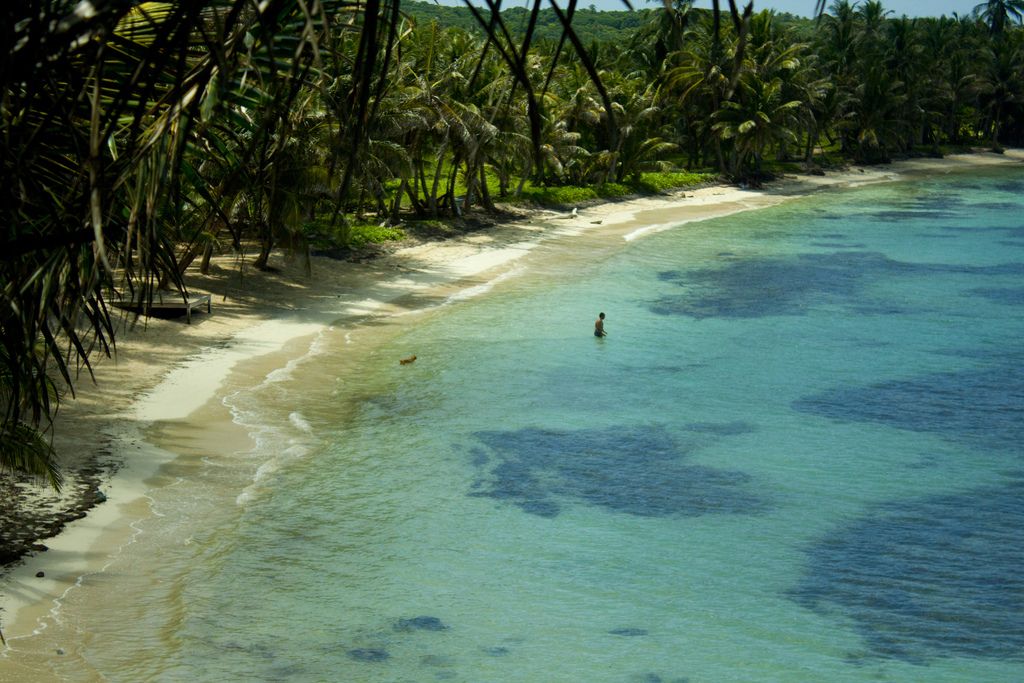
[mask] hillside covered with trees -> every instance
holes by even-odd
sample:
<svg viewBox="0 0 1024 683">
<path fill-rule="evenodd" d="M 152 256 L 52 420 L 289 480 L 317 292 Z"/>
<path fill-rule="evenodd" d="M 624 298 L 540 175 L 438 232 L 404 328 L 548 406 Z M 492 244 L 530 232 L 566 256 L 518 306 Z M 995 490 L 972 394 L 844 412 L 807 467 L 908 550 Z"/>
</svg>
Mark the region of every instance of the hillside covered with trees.
<svg viewBox="0 0 1024 683">
<path fill-rule="evenodd" d="M 45 434 L 59 397 L 93 353 L 108 351 L 115 333 L 106 302 L 111 293 L 147 301 L 158 289 L 182 289 L 185 269 L 205 266 L 213 253 L 256 244 L 254 266 L 265 267 L 271 251 L 283 243 L 301 252 L 397 236 L 398 224 L 498 211 L 502 202 L 561 202 L 658 190 L 718 177 L 755 183 L 781 170 L 811 170 L 843 162 L 879 163 L 904 154 L 934 154 L 971 145 L 997 149 L 1024 144 L 1024 34 L 1020 1 L 984 2 L 971 17 L 893 18 L 877 0 L 835 2 L 817 22 L 745 10 L 695 11 L 687 1 L 635 12 L 600 13 L 576 7 L 484 13 L 423 3 L 271 0 L 257 4 L 240 0 L 145 2 L 25 0 L 2 8 L 5 49 L 3 117 L 3 238 L 0 366 L 0 464 L 60 481 Z"/>
</svg>

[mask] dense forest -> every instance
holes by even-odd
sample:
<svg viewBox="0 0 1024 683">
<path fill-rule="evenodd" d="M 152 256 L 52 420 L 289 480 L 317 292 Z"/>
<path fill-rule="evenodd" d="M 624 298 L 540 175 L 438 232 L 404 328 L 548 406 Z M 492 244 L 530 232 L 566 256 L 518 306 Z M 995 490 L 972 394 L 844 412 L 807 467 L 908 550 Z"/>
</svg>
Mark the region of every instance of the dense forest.
<svg viewBox="0 0 1024 683">
<path fill-rule="evenodd" d="M 183 290 L 186 268 L 205 268 L 217 251 L 253 248 L 253 265 L 264 268 L 273 249 L 284 244 L 301 252 L 396 236 L 399 224 L 499 210 L 501 202 L 571 202 L 671 187 L 717 177 L 754 183 L 781 171 L 815 170 L 847 161 L 877 164 L 905 154 L 940 154 L 956 148 L 1018 146 L 1024 139 L 1024 3 L 1014 0 L 983 2 L 970 17 L 894 18 L 878 0 L 833 3 L 816 21 L 755 11 L 753 6 L 704 12 L 679 1 L 635 12 L 600 13 L 570 4 L 496 12 L 413 3 L 336 0 L 179 0 L 175 2 L 27 0 L 0 8 L 4 44 L 2 118 L 4 239 L 0 306 L 0 466 L 35 473 L 56 485 L 60 478 L 46 436 L 56 404 L 94 353 L 109 352 L 116 331 L 106 301 L 115 294 L 145 302 L 159 289 Z"/>
<path fill-rule="evenodd" d="M 576 9 L 572 19 L 573 28 L 587 47 L 592 49 L 595 45 L 628 42 L 634 38 L 636 31 L 654 19 L 664 9 L 650 9 L 650 4 L 633 3 L 635 10 L 624 9 L 617 11 L 601 11 L 590 5 Z M 425 0 L 409 0 L 401 5 L 404 12 L 420 26 L 433 21 L 444 27 L 461 28 L 484 37 L 485 33 L 471 11 L 467 7 L 441 5 Z M 561 38 L 562 24 L 553 9 L 540 9 L 535 22 L 534 34 L 537 41 L 557 41 Z M 513 35 L 522 35 L 529 24 L 531 12 L 524 7 L 518 6 L 502 10 L 503 20 Z M 796 22 L 811 23 L 787 13 L 774 13 L 775 21 L 785 23 Z M 813 8 L 813 2 L 807 2 L 808 14 Z M 703 10 L 692 10 L 698 14 Z"/>
<path fill-rule="evenodd" d="M 648 21 L 653 11 L 649 9 L 626 10 L 623 4 L 623 11 L 599 11 L 590 6 L 576 9 L 572 22 L 574 29 L 588 47 L 597 44 L 611 44 L 630 40 L 635 32 Z M 427 1 L 411 0 L 403 4 L 403 10 L 417 25 L 422 26 L 433 21 L 446 28 L 460 28 L 471 32 L 483 38 L 485 34 L 471 11 L 463 6 L 446 6 Z M 547 7 L 538 13 L 534 33 L 538 41 L 558 41 L 562 33 L 561 23 L 553 10 Z M 522 5 L 502 10 L 503 20 L 513 35 L 522 35 L 529 24 L 531 12 Z"/>
</svg>

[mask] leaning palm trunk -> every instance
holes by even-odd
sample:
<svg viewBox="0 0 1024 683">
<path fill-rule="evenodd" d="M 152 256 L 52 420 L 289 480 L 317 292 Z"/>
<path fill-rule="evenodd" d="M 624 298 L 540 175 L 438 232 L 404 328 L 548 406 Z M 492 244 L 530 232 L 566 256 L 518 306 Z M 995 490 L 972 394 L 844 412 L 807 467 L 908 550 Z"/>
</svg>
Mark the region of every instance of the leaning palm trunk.
<svg viewBox="0 0 1024 683">
<path fill-rule="evenodd" d="M 484 163 L 480 163 L 478 167 L 480 178 L 480 197 L 481 203 L 486 210 L 490 212 L 494 212 L 497 210 L 491 198 L 486 171 L 486 166 Z"/>
</svg>

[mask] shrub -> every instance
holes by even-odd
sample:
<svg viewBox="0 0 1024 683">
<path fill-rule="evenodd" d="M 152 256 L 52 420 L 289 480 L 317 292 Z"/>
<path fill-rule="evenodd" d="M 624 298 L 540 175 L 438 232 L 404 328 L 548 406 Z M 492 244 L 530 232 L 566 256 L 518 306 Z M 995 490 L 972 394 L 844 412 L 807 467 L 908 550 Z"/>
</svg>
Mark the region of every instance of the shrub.
<svg viewBox="0 0 1024 683">
<path fill-rule="evenodd" d="M 391 241 L 398 241 L 405 238 L 405 232 L 399 228 L 385 227 L 370 223 L 351 223 L 347 229 L 340 224 L 331 225 L 328 221 L 319 219 L 303 224 L 303 230 L 313 250 L 329 250 L 347 247 L 357 249 L 366 245 Z"/>
<path fill-rule="evenodd" d="M 672 172 L 661 172 L 643 173 L 637 184 L 641 189 L 650 192 L 663 192 L 669 190 L 696 186 L 715 181 L 718 175 L 711 173 L 705 173 L 674 171 Z"/>
<path fill-rule="evenodd" d="M 346 246 L 353 248 L 360 248 L 372 243 L 372 244 L 381 243 L 389 241 L 400 241 L 406 237 L 405 233 L 401 228 L 381 226 L 374 224 L 353 224 L 350 229 Z"/>
<path fill-rule="evenodd" d="M 592 200 L 598 197 L 597 193 L 592 187 L 570 186 L 557 186 L 549 187 L 527 186 L 522 193 L 520 201 L 532 202 L 542 206 L 572 206 Z"/>
</svg>

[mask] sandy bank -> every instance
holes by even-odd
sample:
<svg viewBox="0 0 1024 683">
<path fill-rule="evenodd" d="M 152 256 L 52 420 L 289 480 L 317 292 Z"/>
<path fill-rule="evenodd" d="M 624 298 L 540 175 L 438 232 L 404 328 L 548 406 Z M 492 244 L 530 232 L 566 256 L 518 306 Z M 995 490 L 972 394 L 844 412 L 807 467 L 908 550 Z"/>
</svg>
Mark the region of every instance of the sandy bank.
<svg viewBox="0 0 1024 683">
<path fill-rule="evenodd" d="M 496 278 L 508 277 L 538 245 L 595 234 L 608 241 L 637 239 L 670 226 L 773 205 L 821 188 L 886 181 L 905 173 L 942 173 L 982 164 L 1020 163 L 1024 154 L 1013 152 L 1002 155 L 981 154 L 912 161 L 821 176 L 795 176 L 758 191 L 722 186 L 587 207 L 574 218 L 546 211 L 488 230 L 445 241 L 405 246 L 379 258 L 357 263 L 314 258 L 312 279 L 304 276 L 301 264 L 275 254 L 276 274 L 240 269 L 228 256 L 217 261 L 211 276 L 189 275 L 192 289 L 213 295 L 213 314 L 198 313 L 190 326 L 183 319 L 155 320 L 122 330 L 115 359 L 96 362 L 96 385 L 83 378 L 78 399 L 62 407 L 54 442 L 71 475 L 66 496 L 57 500 L 45 492 L 23 489 L 26 504 L 37 506 L 42 520 L 54 511 L 77 505 L 98 486 L 107 500 L 46 543 L 50 550 L 33 554 L 4 577 L 2 586 L 2 627 L 12 646 L 0 663 L 0 679 L 35 680 L 24 667 L 32 655 L 52 655 L 56 649 L 31 635 L 43 633 L 58 620 L 62 597 L 72 590 L 93 590 L 94 580 L 136 536 L 135 522 L 150 514 L 147 493 L 161 468 L 186 449 L 246 449 L 250 434 L 234 423 L 219 398 L 238 374 L 259 378 L 307 352 L 325 326 L 355 330 L 369 321 L 399 320 L 399 314 L 485 292 Z M 157 448 L 143 433 L 153 425 L 164 425 L 162 442 L 175 448 Z"/>
</svg>

